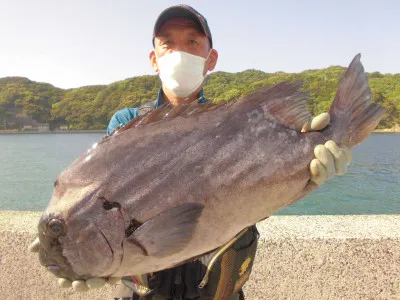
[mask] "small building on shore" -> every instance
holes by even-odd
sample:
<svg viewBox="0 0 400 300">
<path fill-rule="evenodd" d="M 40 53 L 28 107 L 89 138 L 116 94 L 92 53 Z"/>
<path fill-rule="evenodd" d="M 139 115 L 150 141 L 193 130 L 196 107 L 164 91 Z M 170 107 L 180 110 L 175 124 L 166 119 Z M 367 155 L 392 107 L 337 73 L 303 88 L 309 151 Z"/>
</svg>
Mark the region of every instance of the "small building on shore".
<svg viewBox="0 0 400 300">
<path fill-rule="evenodd" d="M 50 127 L 48 123 L 41 123 L 37 124 L 37 131 L 40 132 L 48 132 L 50 131 Z"/>
<path fill-rule="evenodd" d="M 36 131 L 36 130 L 33 125 L 24 125 L 22 129 L 22 131 Z"/>
<path fill-rule="evenodd" d="M 69 128 L 68 124 L 63 124 L 59 125 L 59 130 L 62 131 L 68 131 L 69 129 Z"/>
</svg>

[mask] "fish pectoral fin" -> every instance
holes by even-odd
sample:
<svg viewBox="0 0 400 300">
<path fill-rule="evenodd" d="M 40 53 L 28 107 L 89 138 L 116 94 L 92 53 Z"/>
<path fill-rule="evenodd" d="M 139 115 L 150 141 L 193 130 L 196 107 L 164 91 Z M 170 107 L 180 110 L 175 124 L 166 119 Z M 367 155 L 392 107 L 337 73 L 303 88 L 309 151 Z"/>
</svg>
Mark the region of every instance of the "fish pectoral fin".
<svg viewBox="0 0 400 300">
<path fill-rule="evenodd" d="M 163 212 L 147 221 L 144 223 L 129 236 L 126 241 L 140 247 L 143 251 L 145 255 L 162 257 L 173 254 L 182 250 L 191 240 L 200 216 L 204 208 L 203 204 L 193 203 L 186 203 L 178 206 L 167 211 Z"/>
</svg>

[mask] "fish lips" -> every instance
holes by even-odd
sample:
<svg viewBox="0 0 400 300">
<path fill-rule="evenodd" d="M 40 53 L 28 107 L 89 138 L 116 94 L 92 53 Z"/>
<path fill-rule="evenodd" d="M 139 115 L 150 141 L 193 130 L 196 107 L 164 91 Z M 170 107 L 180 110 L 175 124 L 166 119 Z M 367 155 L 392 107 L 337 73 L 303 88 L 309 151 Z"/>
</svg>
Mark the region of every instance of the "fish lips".
<svg viewBox="0 0 400 300">
<path fill-rule="evenodd" d="M 73 220 L 67 223 L 61 216 L 52 213 L 43 215 L 38 225 L 40 242 L 39 259 L 42 265 L 46 267 L 49 271 L 58 277 L 62 278 L 66 278 L 70 280 L 87 279 L 95 276 L 98 277 L 106 273 L 113 263 L 114 257 L 112 248 L 105 236 L 97 225 L 86 220 Z"/>
</svg>

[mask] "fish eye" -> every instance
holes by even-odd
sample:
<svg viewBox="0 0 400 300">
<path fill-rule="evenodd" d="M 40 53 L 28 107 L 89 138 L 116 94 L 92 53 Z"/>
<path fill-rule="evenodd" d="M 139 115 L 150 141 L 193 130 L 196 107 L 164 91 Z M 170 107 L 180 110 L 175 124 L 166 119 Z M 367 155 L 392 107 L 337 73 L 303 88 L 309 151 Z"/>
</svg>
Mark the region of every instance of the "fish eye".
<svg viewBox="0 0 400 300">
<path fill-rule="evenodd" d="M 57 236 L 62 235 L 60 234 L 64 233 L 64 226 L 63 222 L 58 219 L 53 219 L 49 221 L 48 226 L 47 224 L 48 229 L 52 235 Z"/>
</svg>

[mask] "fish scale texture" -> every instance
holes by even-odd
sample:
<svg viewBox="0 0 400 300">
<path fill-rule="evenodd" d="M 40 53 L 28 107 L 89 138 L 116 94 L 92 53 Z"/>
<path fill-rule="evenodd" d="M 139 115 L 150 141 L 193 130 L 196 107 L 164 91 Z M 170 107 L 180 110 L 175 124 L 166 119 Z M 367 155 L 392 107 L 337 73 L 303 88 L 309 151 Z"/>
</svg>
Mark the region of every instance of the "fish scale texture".
<svg viewBox="0 0 400 300">
<path fill-rule="evenodd" d="M 400 299 L 400 215 L 378 215 L 376 216 L 282 216 L 272 217 L 258 225 L 261 235 L 256 261 L 250 280 L 245 286 L 246 300 L 274 299 Z M 20 212 L 0 212 L 0 299 L 92 299 L 113 299 L 117 288 L 108 286 L 99 290 L 83 294 L 77 293 L 70 290 L 64 291 L 58 288 L 55 277 L 40 266 L 37 255 L 26 250 L 34 237 L 40 213 Z"/>
</svg>

